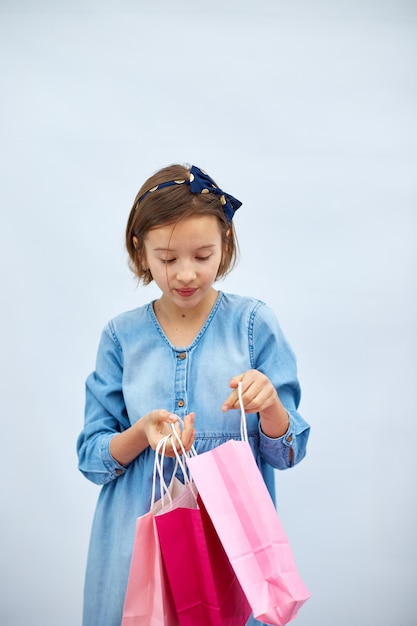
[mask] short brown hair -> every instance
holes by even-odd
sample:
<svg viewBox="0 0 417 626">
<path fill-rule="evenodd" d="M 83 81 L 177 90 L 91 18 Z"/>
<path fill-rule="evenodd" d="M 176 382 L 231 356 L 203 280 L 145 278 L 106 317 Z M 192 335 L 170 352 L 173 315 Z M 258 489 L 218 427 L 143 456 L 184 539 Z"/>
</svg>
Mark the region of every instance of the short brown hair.
<svg viewBox="0 0 417 626">
<path fill-rule="evenodd" d="M 141 198 L 147 191 L 164 182 L 182 180 L 189 180 L 190 172 L 190 167 L 174 164 L 163 168 L 156 172 L 143 184 L 135 198 L 128 220 L 126 230 L 126 245 L 129 256 L 129 266 L 138 279 L 147 285 L 154 279 L 149 269 L 143 267 L 142 260 L 144 256 L 144 241 L 147 234 L 151 229 L 168 224 L 173 224 L 185 218 L 200 215 L 210 215 L 217 218 L 221 229 L 223 252 L 216 279 L 224 277 L 234 266 L 237 260 L 238 250 L 238 243 L 232 222 L 227 221 L 219 196 L 212 193 L 200 194 L 191 193 L 189 184 L 181 184 L 162 188 Z M 139 241 L 135 247 L 134 236 Z"/>
</svg>

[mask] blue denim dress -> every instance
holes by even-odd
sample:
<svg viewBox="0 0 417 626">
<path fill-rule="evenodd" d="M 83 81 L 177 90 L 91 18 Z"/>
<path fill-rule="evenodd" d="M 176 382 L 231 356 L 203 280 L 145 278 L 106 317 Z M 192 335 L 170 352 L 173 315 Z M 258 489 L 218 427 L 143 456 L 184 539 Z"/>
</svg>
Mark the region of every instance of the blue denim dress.
<svg viewBox="0 0 417 626">
<path fill-rule="evenodd" d="M 271 439 L 261 432 L 257 413 L 247 415 L 249 441 L 271 496 L 275 499 L 274 468 L 285 469 L 297 463 L 304 457 L 310 428 L 297 411 L 300 396 L 295 357 L 283 334 L 272 310 L 259 300 L 219 292 L 216 302 L 205 323 L 190 346 L 174 347 L 165 335 L 155 316 L 152 303 L 122 314 L 111 321 L 103 331 L 99 346 L 95 370 L 86 380 L 85 424 L 77 442 L 79 469 L 88 479 L 101 486 L 92 528 L 87 564 L 84 592 L 83 626 L 120 626 L 131 557 L 136 518 L 148 512 L 151 498 L 154 451 L 149 447 L 125 468 L 112 458 L 109 450 L 110 442 L 114 435 L 128 428 L 152 409 L 165 409 L 182 417 L 192 411 L 196 414 L 195 423 L 196 433 L 195 446 L 198 453 L 212 449 L 230 439 L 240 439 L 240 411 L 222 412 L 221 408 L 230 391 L 229 382 L 232 377 L 250 369 L 258 369 L 272 381 L 290 417 L 290 425 L 286 434 L 278 439 Z M 166 459 L 167 477 L 173 466 L 173 460 Z M 248 624 L 260 624 L 251 617 Z"/>
</svg>

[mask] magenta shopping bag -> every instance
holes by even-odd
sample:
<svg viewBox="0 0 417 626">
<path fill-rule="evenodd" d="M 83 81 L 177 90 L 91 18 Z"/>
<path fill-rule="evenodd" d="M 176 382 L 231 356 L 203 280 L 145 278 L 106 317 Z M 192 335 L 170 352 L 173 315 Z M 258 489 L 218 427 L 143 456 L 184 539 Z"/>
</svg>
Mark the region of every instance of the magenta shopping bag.
<svg viewBox="0 0 417 626">
<path fill-rule="evenodd" d="M 283 626 L 293 619 L 302 605 L 310 598 L 310 593 L 298 573 L 292 551 L 274 505 L 255 460 L 248 442 L 231 440 L 212 450 L 188 459 L 187 463 L 200 495 L 256 618 L 274 626 Z M 246 417 L 242 410 L 242 421 Z"/>
<path fill-rule="evenodd" d="M 181 626 L 245 626 L 251 611 L 249 605 L 205 508 L 197 496 L 195 486 L 188 482 L 184 491 L 157 513 L 155 517 L 163 560 L 179 620 Z"/>
</svg>

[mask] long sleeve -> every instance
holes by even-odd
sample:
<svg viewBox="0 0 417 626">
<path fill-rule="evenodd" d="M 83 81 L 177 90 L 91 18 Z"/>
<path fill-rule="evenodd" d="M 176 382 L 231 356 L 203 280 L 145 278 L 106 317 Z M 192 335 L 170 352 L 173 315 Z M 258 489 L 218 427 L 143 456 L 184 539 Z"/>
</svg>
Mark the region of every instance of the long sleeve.
<svg viewBox="0 0 417 626">
<path fill-rule="evenodd" d="M 113 436 L 130 426 L 123 397 L 122 387 L 123 373 L 122 352 L 109 324 L 103 332 L 99 346 L 95 371 L 87 378 L 86 387 L 85 421 L 83 430 L 78 438 L 77 447 L 80 471 L 92 482 L 102 485 L 116 478 L 124 473 L 126 468 L 118 464 L 110 454 L 110 441 Z"/>
<path fill-rule="evenodd" d="M 295 356 L 280 327 L 275 315 L 269 307 L 261 303 L 252 312 L 249 330 L 249 341 L 253 368 L 257 369 L 263 373 L 269 378 L 276 389 L 282 403 L 288 412 L 290 423 L 288 430 L 283 436 L 276 439 L 272 439 L 266 436 L 259 426 L 260 436 L 260 455 L 268 463 L 277 469 L 286 469 L 300 462 L 306 454 L 306 449 L 310 428 L 298 412 L 301 393 L 297 375 L 297 369 Z"/>
</svg>

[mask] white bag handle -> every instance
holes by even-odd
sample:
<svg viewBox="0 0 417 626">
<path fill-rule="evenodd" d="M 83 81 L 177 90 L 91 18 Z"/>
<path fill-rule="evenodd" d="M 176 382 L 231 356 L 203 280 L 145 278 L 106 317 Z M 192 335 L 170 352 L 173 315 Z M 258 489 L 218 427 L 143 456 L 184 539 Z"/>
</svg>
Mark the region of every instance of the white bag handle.
<svg viewBox="0 0 417 626">
<path fill-rule="evenodd" d="M 238 386 L 238 395 L 241 413 L 241 420 L 240 427 L 241 437 L 242 441 L 247 442 L 248 442 L 247 424 L 245 411 L 244 408 L 242 396 L 242 385 L 241 381 L 239 381 Z"/>
<path fill-rule="evenodd" d="M 155 452 L 151 500 L 151 508 L 155 505 L 157 475 L 159 476 L 160 486 L 160 493 L 162 506 L 166 506 L 164 500 L 166 495 L 171 505 L 172 499 L 170 491 L 171 485 L 175 478 L 179 466 L 184 477 L 184 484 L 190 485 L 190 489 L 195 498 L 197 497 L 197 491 L 193 482 L 190 478 L 184 459 L 187 457 L 196 456 L 197 454 L 193 445 L 188 453 L 187 453 L 178 434 L 175 429 L 174 424 L 170 423 L 173 432 L 160 439 L 156 447 Z M 183 457 L 179 454 L 176 446 L 172 445 L 173 450 L 175 454 L 176 460 L 170 483 L 167 485 L 164 476 L 164 461 L 167 443 L 174 436 L 177 440 L 182 451 Z M 182 426 L 184 421 L 178 416 L 176 416 Z"/>
<path fill-rule="evenodd" d="M 171 423 L 171 427 L 173 432 L 171 436 L 174 436 L 177 440 L 181 449 L 182 453 L 182 458 L 175 446 L 173 446 L 174 451 L 177 461 L 177 463 L 181 469 L 184 477 L 184 484 L 188 485 L 195 499 L 197 498 L 197 494 L 198 492 L 194 482 L 190 476 L 184 459 L 189 458 L 193 456 L 198 456 L 193 445 L 188 453 L 184 447 L 181 439 L 175 429 L 174 424 Z M 182 424 L 182 421 L 179 417 L 179 419 Z"/>
<path fill-rule="evenodd" d="M 154 464 L 153 473 L 152 492 L 151 499 L 151 509 L 155 503 L 155 497 L 157 473 L 158 473 L 160 482 L 161 499 L 163 499 L 165 492 L 172 503 L 172 499 L 169 492 L 169 486 L 167 486 L 164 479 L 163 470 L 163 462 L 165 455 L 166 446 L 171 435 L 167 435 L 160 439 L 156 447 L 155 452 Z M 175 476 L 177 465 L 177 463 L 174 469 L 173 476 Z"/>
</svg>

